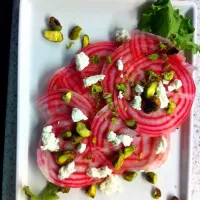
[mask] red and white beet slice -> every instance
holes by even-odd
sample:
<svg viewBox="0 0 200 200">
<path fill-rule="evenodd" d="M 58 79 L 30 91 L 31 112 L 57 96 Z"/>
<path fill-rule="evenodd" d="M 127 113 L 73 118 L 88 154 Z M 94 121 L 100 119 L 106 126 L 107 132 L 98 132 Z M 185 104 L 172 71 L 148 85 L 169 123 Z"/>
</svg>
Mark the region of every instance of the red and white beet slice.
<svg viewBox="0 0 200 200">
<path fill-rule="evenodd" d="M 57 156 L 57 152 L 43 151 L 40 147 L 42 144 L 41 140 L 40 140 L 37 151 L 37 159 L 38 165 L 41 171 L 47 180 L 57 185 L 57 186 L 73 188 L 78 188 L 93 184 L 98 182 L 103 179 L 95 179 L 88 176 L 86 172 L 89 167 L 102 167 L 102 164 L 106 165 L 107 162 L 109 166 L 108 160 L 105 157 L 101 152 L 91 151 L 89 145 L 87 147 L 85 151 L 81 154 L 77 153 L 77 156 L 74 161 L 75 163 L 75 167 L 76 171 L 67 178 L 62 180 L 58 178 L 60 166 L 56 163 Z M 46 125 L 50 125 L 53 127 L 53 131 L 56 137 L 60 139 L 59 146 L 61 151 L 73 149 L 74 150 L 76 146 L 71 144 L 71 141 L 62 141 L 61 135 L 64 131 L 69 130 L 74 130 L 74 124 L 71 119 L 68 115 L 58 114 L 60 115 L 55 115 L 48 121 Z M 88 138 L 83 140 L 83 143 L 88 144 Z M 92 159 L 88 160 L 88 155 Z"/>
<path fill-rule="evenodd" d="M 67 115 L 71 116 L 72 110 L 73 108 L 77 108 L 83 112 L 87 117 L 90 120 L 94 118 L 95 114 L 95 113 L 89 102 L 82 96 L 79 94 L 75 92 L 70 91 L 70 90 L 63 89 L 50 93 L 49 93 L 40 97 L 37 102 L 39 110 L 46 119 L 49 119 L 52 115 L 60 113 L 69 114 Z M 67 92 L 71 92 L 73 94 L 69 103 L 65 103 L 63 99 L 62 98 Z"/>
<path fill-rule="evenodd" d="M 131 129 L 126 126 L 123 120 L 118 117 L 116 123 L 113 124 L 111 121 L 113 115 L 111 111 L 107 105 L 103 109 L 98 112 L 92 123 L 93 141 L 95 137 L 95 143 L 91 142 L 92 149 L 102 152 L 106 155 L 111 163 L 113 157 L 119 149 L 123 148 L 122 144 L 115 146 L 111 143 L 107 141 L 107 135 L 111 130 L 118 134 L 123 134 L 128 135 L 133 138 L 131 145 L 135 146 L 136 148 L 135 152 L 130 157 L 125 160 L 124 164 L 119 171 L 115 171 L 115 173 L 122 173 L 123 171 L 132 169 L 139 170 L 149 170 L 158 168 L 166 161 L 169 150 L 170 142 L 170 135 L 164 135 L 168 143 L 168 146 L 165 152 L 157 155 L 156 152 L 157 143 L 158 143 L 161 137 L 150 137 L 143 134 L 139 134 L 135 131 Z"/>
<path fill-rule="evenodd" d="M 108 93 L 112 93 L 115 87 L 115 81 L 119 72 L 116 64 L 119 59 L 123 60 L 124 66 L 131 61 L 136 60 L 137 60 L 145 55 L 148 55 L 153 53 L 159 50 L 160 48 L 160 42 L 167 42 L 169 46 L 172 46 L 171 42 L 168 40 L 159 36 L 144 32 L 138 30 L 134 30 L 131 35 L 131 40 L 120 46 L 111 56 L 112 64 L 105 64 L 103 67 L 102 74 L 106 75 L 104 80 L 102 83 L 103 89 L 104 87 L 104 92 Z"/>
<path fill-rule="evenodd" d="M 96 64 L 92 64 L 91 59 L 89 65 L 84 69 L 81 71 L 77 71 L 74 59 L 73 58 L 72 64 L 69 65 L 60 69 L 55 72 L 53 77 L 50 82 L 48 87 L 48 91 L 49 93 L 59 89 L 66 89 L 71 90 L 80 94 L 84 96 L 90 103 L 93 108 L 96 108 L 96 103 L 93 98 L 91 94 L 91 89 L 89 88 L 85 88 L 83 84 L 83 78 L 84 78 L 100 74 L 102 70 L 103 65 L 106 63 L 106 56 L 110 55 L 116 50 L 117 46 L 118 46 L 116 42 L 111 42 L 107 41 L 105 42 L 100 42 L 89 45 L 89 46 L 82 49 L 77 53 L 82 52 L 83 52 L 90 58 L 95 55 L 100 56 L 100 63 Z M 99 109 L 106 104 L 101 103 Z"/>
<path fill-rule="evenodd" d="M 181 125 L 188 115 L 190 111 L 195 95 L 195 87 L 194 82 L 188 70 L 184 67 L 182 62 L 178 59 L 175 58 L 180 56 L 178 55 L 168 56 L 168 61 L 171 65 L 168 69 L 164 70 L 163 67 L 166 62 L 161 59 L 154 60 L 150 60 L 148 57 L 144 57 L 138 60 L 127 63 L 124 71 L 125 75 L 122 79 L 119 75 L 114 83 L 117 84 L 124 83 L 128 86 L 127 92 L 122 99 L 118 99 L 118 92 L 115 88 L 114 96 L 114 100 L 115 106 L 121 118 L 124 120 L 135 118 L 137 122 L 138 126 L 137 131 L 140 133 L 147 134 L 151 136 L 159 136 L 164 134 L 173 132 L 175 129 Z M 136 83 L 145 78 L 145 72 L 148 70 L 152 70 L 161 76 L 164 71 L 168 71 L 172 70 L 175 72 L 174 79 L 178 79 L 182 81 L 182 86 L 178 92 L 174 91 L 167 94 L 168 98 L 172 98 L 172 99 L 176 104 L 176 108 L 174 114 L 167 114 L 164 109 L 159 109 L 158 111 L 148 114 L 141 110 L 134 109 L 126 99 L 132 99 L 130 84 L 131 81 Z"/>
</svg>

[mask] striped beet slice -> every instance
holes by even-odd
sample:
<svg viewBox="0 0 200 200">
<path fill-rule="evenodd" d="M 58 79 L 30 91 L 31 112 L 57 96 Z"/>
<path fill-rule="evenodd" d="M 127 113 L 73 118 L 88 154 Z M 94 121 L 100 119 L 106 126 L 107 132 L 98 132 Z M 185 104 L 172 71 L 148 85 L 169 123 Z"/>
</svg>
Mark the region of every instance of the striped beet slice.
<svg viewBox="0 0 200 200">
<path fill-rule="evenodd" d="M 69 90 L 63 89 L 61 89 L 50 93 L 48 93 L 42 96 L 37 100 L 37 104 L 40 111 L 45 118 L 48 119 L 53 115 L 56 113 L 66 113 L 70 116 L 71 116 L 72 108 L 77 108 L 81 110 L 88 118 L 90 121 L 95 115 L 95 113 L 89 102 L 81 95 L 75 92 L 73 92 Z M 72 92 L 72 97 L 69 103 L 65 103 L 62 99 L 63 95 L 67 93 L 65 92 Z"/>
<path fill-rule="evenodd" d="M 169 44 L 168 45 L 168 47 L 172 47 L 173 46 L 171 42 L 167 39 L 157 35 L 145 32 L 138 30 L 134 30 L 131 35 L 131 41 L 130 39 L 131 45 L 131 49 L 133 56 L 134 59 L 137 59 L 144 56 L 144 55 L 148 55 L 159 51 L 160 49 L 160 42 Z"/>
<path fill-rule="evenodd" d="M 78 188 L 102 181 L 102 179 L 95 179 L 87 176 L 86 171 L 89 167 L 100 167 L 103 165 L 110 165 L 105 157 L 101 152 L 91 151 L 89 144 L 85 151 L 80 155 L 77 151 L 77 156 L 74 161 L 75 165 L 76 172 L 75 172 L 68 178 L 61 180 L 58 178 L 59 170 L 60 166 L 56 163 L 57 154 L 56 152 L 44 151 L 39 147 L 42 145 L 41 139 L 37 149 L 37 159 L 38 165 L 41 171 L 47 180 L 57 185 L 57 186 L 74 188 Z M 60 151 L 69 150 L 76 150 L 76 146 L 71 144 L 71 141 L 62 141 L 61 135 L 64 131 L 69 130 L 74 130 L 74 124 L 71 119 L 68 115 L 60 114 L 56 114 L 48 121 L 46 125 L 50 125 L 53 127 L 53 131 L 56 137 L 60 139 L 59 145 Z M 88 144 L 88 140 L 84 138 L 83 143 Z M 88 155 L 92 159 L 88 160 Z"/>
<path fill-rule="evenodd" d="M 115 88 L 114 94 L 114 98 L 115 106 L 121 118 L 124 120 L 135 118 L 138 122 L 138 126 L 137 131 L 141 133 L 146 134 L 153 136 L 157 136 L 172 132 L 183 123 L 183 122 L 187 117 L 189 113 L 194 99 L 195 93 L 195 85 L 190 73 L 192 71 L 193 67 L 188 64 L 185 64 L 182 59 L 179 59 L 179 55 L 168 56 L 168 60 L 167 62 L 171 64 L 167 71 L 173 70 L 175 73 L 174 79 L 178 79 L 182 81 L 183 85 L 178 92 L 174 91 L 167 94 L 168 98 L 172 98 L 175 102 L 177 106 L 174 113 L 170 115 L 165 113 L 167 112 L 163 109 L 160 109 L 157 111 L 150 114 L 147 114 L 142 111 L 132 108 L 128 99 L 132 99 L 133 95 L 130 86 L 130 82 L 137 82 L 144 79 L 145 71 L 152 70 L 161 75 L 165 71 L 163 67 L 166 61 L 159 59 L 153 61 L 145 56 L 137 60 L 138 61 L 133 60 L 125 63 L 124 73 L 124 77 L 120 78 L 120 73 L 116 79 L 115 84 L 126 83 L 127 87 L 127 91 L 125 94 L 123 99 L 118 99 L 118 92 Z"/>
<path fill-rule="evenodd" d="M 148 55 L 153 53 L 159 51 L 160 47 L 160 42 L 167 42 L 169 47 L 173 46 L 172 45 L 170 41 L 166 39 L 156 35 L 150 34 L 152 33 L 143 32 L 138 30 L 134 30 L 131 35 L 131 40 L 129 41 L 117 48 L 117 50 L 113 53 L 111 57 L 112 61 L 112 64 L 104 64 L 102 72 L 102 74 L 103 74 L 107 75 L 102 83 L 104 90 L 107 93 L 113 93 L 115 85 L 115 80 L 119 72 L 116 65 L 117 61 L 120 59 L 122 60 L 124 64 L 128 63 L 130 61 L 136 60 L 144 56 L 144 55 Z"/>
<path fill-rule="evenodd" d="M 83 52 L 91 58 L 94 54 L 100 56 L 100 63 L 96 64 L 93 64 L 90 60 L 90 63 L 85 69 L 81 71 L 77 71 L 76 68 L 75 63 L 73 58 L 72 64 L 69 65 L 60 69 L 55 72 L 53 77 L 50 82 L 48 88 L 48 92 L 51 92 L 62 88 L 71 90 L 80 94 L 84 96 L 90 103 L 93 108 L 96 108 L 96 103 L 91 95 L 91 90 L 90 88 L 86 88 L 84 87 L 82 79 L 86 77 L 87 77 L 100 74 L 102 70 L 102 67 L 106 61 L 106 56 L 110 55 L 114 52 L 117 47 L 117 42 L 112 42 L 107 41 L 103 42 L 99 42 L 89 45 L 89 46 L 82 49 L 77 53 L 82 52 Z M 105 105 L 105 102 L 100 102 L 100 106 L 96 109 L 98 110 Z"/>
<path fill-rule="evenodd" d="M 93 121 L 91 126 L 93 135 L 93 141 L 95 137 L 95 143 L 91 142 L 92 149 L 99 151 L 104 153 L 111 162 L 113 157 L 117 151 L 123 147 L 122 144 L 115 146 L 107 141 L 107 133 L 111 130 L 118 134 L 123 134 L 128 135 L 133 138 L 133 142 L 130 144 L 136 147 L 136 149 L 133 155 L 125 160 L 124 164 L 119 171 L 115 171 L 115 173 L 121 173 L 125 170 L 135 169 L 136 170 L 153 170 L 160 167 L 166 160 L 169 151 L 170 141 L 170 135 L 165 135 L 168 142 L 168 147 L 165 153 L 156 155 L 155 151 L 157 144 L 161 137 L 150 137 L 146 135 L 142 134 L 138 134 L 136 131 L 132 130 L 126 126 L 123 120 L 118 117 L 116 123 L 113 124 L 111 121 L 113 115 L 111 111 L 107 105 L 101 110 L 99 111 Z"/>
<path fill-rule="evenodd" d="M 88 100 L 93 108 L 96 108 L 96 104 L 93 99 L 90 93 L 90 89 L 83 86 L 83 82 L 82 80 L 81 73 L 75 69 L 75 64 L 71 64 L 71 65 L 62 68 L 56 71 L 54 75 L 49 84 L 48 93 L 61 89 L 67 89 L 73 91 L 82 95 Z"/>
<path fill-rule="evenodd" d="M 95 55 L 100 56 L 100 62 L 97 64 L 93 64 L 90 60 L 90 64 L 84 69 L 80 72 L 82 78 L 88 77 L 91 76 L 100 74 L 102 70 L 103 65 L 106 63 L 106 57 L 112 55 L 113 52 L 117 49 L 118 45 L 116 42 L 106 41 L 102 42 L 98 42 L 90 45 L 80 50 L 78 53 L 83 52 L 91 58 L 91 57 Z"/>
</svg>

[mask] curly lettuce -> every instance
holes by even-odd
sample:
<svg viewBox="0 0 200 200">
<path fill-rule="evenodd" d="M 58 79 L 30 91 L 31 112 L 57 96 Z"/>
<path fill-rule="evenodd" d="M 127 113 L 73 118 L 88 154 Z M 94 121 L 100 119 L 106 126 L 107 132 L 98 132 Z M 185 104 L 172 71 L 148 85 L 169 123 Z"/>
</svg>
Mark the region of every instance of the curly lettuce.
<svg viewBox="0 0 200 200">
<path fill-rule="evenodd" d="M 195 29 L 191 24 L 191 19 L 185 17 L 180 14 L 178 9 L 174 9 L 170 1 L 171 0 L 157 0 L 156 2 L 151 5 L 151 7 L 146 10 L 142 15 L 139 21 L 139 25 L 138 25 L 140 30 L 156 34 L 169 39 L 173 42 L 176 47 L 183 50 L 186 49 L 191 49 L 195 54 L 199 52 L 200 52 L 200 47 L 199 45 L 194 43 L 193 40 L 194 33 Z"/>
<path fill-rule="evenodd" d="M 70 189 L 68 188 L 63 187 L 59 187 L 49 182 L 48 183 L 47 185 L 41 194 L 40 195 L 36 195 L 32 193 L 29 187 L 30 186 L 25 186 L 23 189 L 25 193 L 30 199 L 31 200 L 59 200 L 59 196 L 57 194 L 58 192 L 67 193 L 68 193 Z"/>
</svg>

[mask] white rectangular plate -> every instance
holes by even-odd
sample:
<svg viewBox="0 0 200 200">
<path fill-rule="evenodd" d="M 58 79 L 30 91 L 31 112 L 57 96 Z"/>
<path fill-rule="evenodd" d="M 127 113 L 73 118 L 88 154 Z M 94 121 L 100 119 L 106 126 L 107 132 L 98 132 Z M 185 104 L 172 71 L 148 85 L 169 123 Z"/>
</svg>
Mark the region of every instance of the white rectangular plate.
<svg viewBox="0 0 200 200">
<path fill-rule="evenodd" d="M 92 42 L 106 40 L 110 39 L 113 35 L 116 27 L 122 26 L 130 31 L 137 26 L 138 18 L 144 8 L 144 3 L 150 3 L 143 0 L 138 1 L 128 0 L 83 0 L 85 1 L 77 0 L 21 0 L 20 11 L 19 36 L 18 80 L 18 126 L 17 133 L 18 137 L 17 146 L 17 164 L 16 187 L 16 200 L 25 200 L 26 198 L 21 188 L 25 185 L 29 185 L 33 192 L 37 193 L 41 192 L 46 182 L 37 165 L 36 158 L 36 149 L 44 122 L 40 118 L 35 105 L 35 99 L 46 91 L 48 82 L 55 70 L 71 62 L 72 55 L 82 46 L 78 40 L 73 48 L 67 51 L 65 47 L 68 42 L 68 32 L 73 25 L 77 24 L 81 26 L 84 32 L 90 36 Z M 172 135 L 171 144 L 171 150 L 169 158 L 165 165 L 161 169 L 157 171 L 159 177 L 156 186 L 160 188 L 162 192 L 162 200 L 168 199 L 172 195 L 176 195 L 182 200 L 190 200 L 190 177 L 191 161 L 192 117 L 191 113 L 189 117 L 186 121 L 176 133 Z M 108 197 L 100 192 L 97 193 L 96 200 L 103 200 L 110 199 L 114 200 L 127 199 L 148 200 L 152 199 L 151 194 L 152 185 L 148 184 L 140 175 L 134 182 L 129 183 L 120 179 L 122 191 L 122 193 L 113 195 Z M 47 28 L 47 20 L 49 16 L 55 16 L 60 20 L 63 26 L 63 32 L 65 40 L 61 43 L 51 43 L 44 39 L 42 35 L 42 31 Z M 173 2 L 174 6 L 180 9 L 181 13 L 191 17 L 195 27 L 196 23 L 196 6 L 190 2 L 181 2 Z M 61 199 L 67 199 L 82 200 L 87 199 L 82 190 L 76 189 L 72 189 L 69 194 L 65 195 L 61 194 Z M 188 61 L 194 64 L 194 56 L 191 53 L 187 54 Z"/>
</svg>

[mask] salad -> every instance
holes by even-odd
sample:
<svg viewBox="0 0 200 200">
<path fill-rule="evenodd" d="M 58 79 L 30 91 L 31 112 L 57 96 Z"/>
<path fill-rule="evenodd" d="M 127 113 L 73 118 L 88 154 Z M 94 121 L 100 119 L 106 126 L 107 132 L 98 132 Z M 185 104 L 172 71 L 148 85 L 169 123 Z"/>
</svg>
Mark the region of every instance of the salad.
<svg viewBox="0 0 200 200">
<path fill-rule="evenodd" d="M 85 188 L 85 194 L 93 199 L 96 194 L 97 187 L 107 195 L 120 190 L 116 177 L 121 175 L 124 180 L 130 182 L 137 178 L 138 172 L 142 171 L 149 184 L 156 184 L 158 175 L 152 171 L 159 168 L 166 162 L 170 149 L 170 137 L 185 120 L 189 114 L 195 97 L 195 84 L 192 78 L 192 73 L 195 69 L 184 57 L 182 50 L 188 49 L 197 54 L 200 50 L 200 46 L 192 42 L 194 30 L 189 19 L 182 16 L 179 11 L 174 9 L 169 0 L 158 0 L 142 14 L 137 28 L 130 33 L 122 27 L 116 31 L 116 41 L 101 41 L 93 43 L 88 35 L 81 36 L 82 27 L 76 26 L 72 29 L 69 37 L 71 41 L 66 47 L 69 52 L 76 40 L 82 39 L 83 48 L 78 51 L 72 60 L 71 64 L 57 70 L 49 82 L 48 91 L 43 96 L 39 97 L 37 102 L 39 111 L 46 121 L 42 131 L 37 150 L 37 160 L 39 168 L 48 182 L 47 186 L 40 196 L 33 195 L 28 186 L 23 187 L 25 192 L 32 200 L 54 200 L 59 199 L 57 192 L 69 193 L 70 188 Z M 51 17 L 49 21 L 49 29 L 44 31 L 44 37 L 51 42 L 63 42 L 62 26 L 58 19 Z M 159 188 L 155 188 L 151 194 L 153 198 L 158 199 L 162 196 Z M 176 200 L 179 198 L 174 196 L 171 200 Z"/>
</svg>

